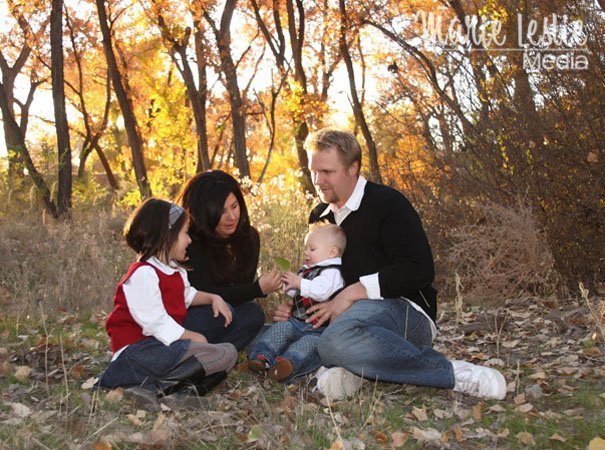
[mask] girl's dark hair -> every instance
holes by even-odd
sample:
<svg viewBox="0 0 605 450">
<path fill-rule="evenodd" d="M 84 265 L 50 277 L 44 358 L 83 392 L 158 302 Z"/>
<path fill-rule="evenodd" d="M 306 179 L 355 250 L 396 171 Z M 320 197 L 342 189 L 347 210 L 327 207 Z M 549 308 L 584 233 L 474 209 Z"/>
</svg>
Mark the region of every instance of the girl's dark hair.
<svg viewBox="0 0 605 450">
<path fill-rule="evenodd" d="M 209 268 L 214 282 L 220 284 L 235 281 L 240 273 L 248 273 L 254 270 L 251 265 L 255 263 L 253 241 L 257 231 L 251 226 L 247 207 L 239 183 L 230 175 L 220 170 L 214 170 L 196 174 L 185 186 L 180 195 L 180 203 L 190 216 L 190 224 L 189 233 L 193 241 L 199 241 L 202 245 L 207 246 L 212 263 Z M 235 194 L 240 210 L 240 218 L 235 231 L 232 235 L 226 238 L 222 238 L 216 234 L 215 230 L 222 216 L 226 199 L 231 194 Z"/>
<path fill-rule="evenodd" d="M 172 227 L 169 227 L 169 215 L 171 203 L 166 201 L 154 198 L 149 198 L 142 203 L 132 214 L 126 224 L 124 230 L 124 236 L 128 246 L 137 253 L 139 261 L 143 261 L 153 256 L 155 256 L 162 261 L 168 263 L 168 257 L 171 249 L 177 240 L 180 231 L 187 220 L 187 212 L 183 213 L 176 221 Z"/>
</svg>

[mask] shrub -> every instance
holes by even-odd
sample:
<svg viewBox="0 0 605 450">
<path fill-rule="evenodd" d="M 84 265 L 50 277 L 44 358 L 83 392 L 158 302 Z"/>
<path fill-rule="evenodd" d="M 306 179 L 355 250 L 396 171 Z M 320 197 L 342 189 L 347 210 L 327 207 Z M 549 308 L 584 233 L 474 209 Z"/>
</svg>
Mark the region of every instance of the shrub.
<svg viewBox="0 0 605 450">
<path fill-rule="evenodd" d="M 446 290 L 452 293 L 456 273 L 460 276 L 464 298 L 471 302 L 499 302 L 505 299 L 533 296 L 548 296 L 555 293 L 559 279 L 554 268 L 554 260 L 543 231 L 539 229 L 534 215 L 528 206 L 520 203 L 516 207 L 510 208 L 495 204 L 488 204 L 477 207 L 477 218 L 475 223 L 461 226 L 453 230 L 451 236 L 452 243 L 444 256 L 447 274 Z"/>
</svg>

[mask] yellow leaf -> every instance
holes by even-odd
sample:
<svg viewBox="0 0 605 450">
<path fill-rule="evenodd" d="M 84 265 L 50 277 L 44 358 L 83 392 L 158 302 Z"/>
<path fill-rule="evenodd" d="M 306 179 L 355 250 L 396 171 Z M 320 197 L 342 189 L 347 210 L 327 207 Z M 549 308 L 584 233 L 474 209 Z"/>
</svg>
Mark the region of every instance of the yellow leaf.
<svg viewBox="0 0 605 450">
<path fill-rule="evenodd" d="M 31 368 L 27 366 L 18 366 L 15 372 L 15 376 L 18 380 L 23 381 L 29 378 L 31 372 Z"/>
<path fill-rule="evenodd" d="M 516 436 L 518 440 L 522 443 L 526 445 L 535 446 L 535 440 L 532 434 L 531 434 L 527 432 L 521 432 L 516 435 Z"/>
<path fill-rule="evenodd" d="M 588 450 L 605 450 L 605 440 L 599 437 L 595 437 L 597 438 L 592 439 L 589 444 L 588 446 Z"/>
</svg>

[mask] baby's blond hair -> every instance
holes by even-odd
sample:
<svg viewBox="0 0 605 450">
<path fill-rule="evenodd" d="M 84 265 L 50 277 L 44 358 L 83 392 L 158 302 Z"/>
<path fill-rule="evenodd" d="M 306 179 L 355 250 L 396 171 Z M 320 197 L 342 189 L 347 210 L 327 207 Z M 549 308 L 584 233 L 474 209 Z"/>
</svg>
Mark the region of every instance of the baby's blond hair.
<svg viewBox="0 0 605 450">
<path fill-rule="evenodd" d="M 309 225 L 309 230 L 305 238 L 305 242 L 310 235 L 317 232 L 325 235 L 330 245 L 337 248 L 339 257 L 343 255 L 346 245 L 346 234 L 342 228 L 334 224 L 326 222 L 320 222 Z"/>
</svg>

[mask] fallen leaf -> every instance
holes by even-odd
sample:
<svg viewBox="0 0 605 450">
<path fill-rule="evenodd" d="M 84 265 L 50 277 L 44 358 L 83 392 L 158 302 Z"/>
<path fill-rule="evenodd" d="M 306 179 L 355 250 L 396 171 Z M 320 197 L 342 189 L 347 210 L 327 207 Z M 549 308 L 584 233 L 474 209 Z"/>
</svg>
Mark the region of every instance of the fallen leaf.
<svg viewBox="0 0 605 450">
<path fill-rule="evenodd" d="M 92 446 L 93 450 L 111 450 L 112 448 L 111 444 L 105 441 L 98 441 L 92 444 Z"/>
<path fill-rule="evenodd" d="M 88 378 L 81 386 L 81 388 L 85 390 L 92 389 L 98 380 L 98 378 L 96 377 L 90 377 L 92 378 Z"/>
<path fill-rule="evenodd" d="M 588 160 L 586 161 L 593 164 L 598 163 L 598 154 L 594 152 L 589 152 L 586 159 Z"/>
<path fill-rule="evenodd" d="M 531 434 L 527 432 L 521 432 L 516 435 L 516 436 L 518 440 L 522 443 L 526 445 L 535 446 L 535 440 L 532 434 Z"/>
<path fill-rule="evenodd" d="M 522 413 L 526 413 L 532 410 L 533 409 L 533 405 L 528 403 L 527 403 L 520 405 L 517 409 L 518 411 Z"/>
<path fill-rule="evenodd" d="M 417 408 L 418 407 L 413 407 L 412 409 L 412 413 L 416 420 L 421 421 L 426 421 L 428 418 L 425 409 Z"/>
<path fill-rule="evenodd" d="M 460 427 L 455 427 L 452 429 L 453 431 L 457 441 L 460 442 L 464 441 L 466 439 L 462 430 Z"/>
<path fill-rule="evenodd" d="M 27 366 L 16 366 L 15 376 L 18 380 L 23 381 L 29 378 L 31 372 L 31 368 Z"/>
<path fill-rule="evenodd" d="M 497 436 L 499 438 L 506 438 L 510 435 L 510 431 L 508 428 L 504 428 L 504 429 L 498 431 Z"/>
<path fill-rule="evenodd" d="M 516 405 L 520 405 L 526 402 L 526 398 L 524 394 L 520 394 L 516 396 L 515 396 L 513 400 Z"/>
<path fill-rule="evenodd" d="M 520 342 L 520 340 L 514 340 L 512 341 L 504 341 L 502 342 L 502 346 L 506 348 L 513 348 L 517 346 Z"/>
<path fill-rule="evenodd" d="M 494 405 L 492 405 L 489 409 L 489 411 L 494 412 L 503 412 L 507 410 L 502 406 L 498 404 Z"/>
<path fill-rule="evenodd" d="M 8 403 L 5 403 L 10 406 L 12 410 L 13 415 L 19 418 L 23 418 L 27 417 L 31 415 L 31 409 L 27 406 L 23 404 L 19 403 L 6 402 Z"/>
<path fill-rule="evenodd" d="M 395 432 L 391 434 L 391 438 L 393 442 L 392 444 L 394 448 L 396 448 L 403 447 L 407 441 L 409 437 L 409 433 L 397 432 Z"/>
<path fill-rule="evenodd" d="M 115 403 L 120 402 L 123 398 L 123 389 L 121 388 L 117 388 L 110 391 L 106 394 L 106 400 L 110 402 L 111 403 Z"/>
<path fill-rule="evenodd" d="M 482 419 L 482 409 L 483 405 L 484 404 L 480 403 L 475 405 L 472 407 L 473 414 L 473 418 L 477 421 L 481 421 Z"/>
<path fill-rule="evenodd" d="M 594 438 L 590 441 L 588 446 L 588 450 L 605 450 L 605 440 L 599 437 L 595 437 L 597 438 Z"/>
<path fill-rule="evenodd" d="M 563 442 L 566 442 L 566 439 L 558 434 L 556 433 L 549 437 L 550 441 L 551 440 Z"/>
<path fill-rule="evenodd" d="M 74 365 L 70 371 L 71 374 L 73 378 L 78 379 L 79 379 L 83 378 L 86 372 L 86 368 L 82 365 L 77 364 L 79 365 Z"/>
<path fill-rule="evenodd" d="M 540 379 L 546 379 L 547 377 L 544 371 L 539 371 L 529 376 L 528 378 L 535 380 Z"/>
<path fill-rule="evenodd" d="M 447 418 L 448 419 L 452 417 L 453 415 L 453 413 L 452 412 L 439 409 L 435 409 L 434 411 L 433 409 L 433 414 L 439 419 L 443 419 Z"/>
<path fill-rule="evenodd" d="M 330 448 L 330 450 L 343 450 L 344 448 L 344 444 L 342 440 L 341 439 L 337 439 L 337 440 L 333 442 Z"/>
<path fill-rule="evenodd" d="M 375 440 L 383 444 L 386 444 L 388 441 L 389 440 L 387 435 L 379 431 L 375 431 L 373 435 Z"/>
<path fill-rule="evenodd" d="M 260 426 L 258 425 L 253 425 L 250 429 L 247 436 L 247 442 L 251 443 L 256 441 L 259 440 L 262 435 L 262 430 Z"/>
<path fill-rule="evenodd" d="M 420 442 L 432 442 L 439 441 L 441 437 L 441 433 L 439 431 L 432 428 L 429 428 L 425 430 L 415 427 L 413 427 L 412 430 L 413 437 Z"/>
</svg>

